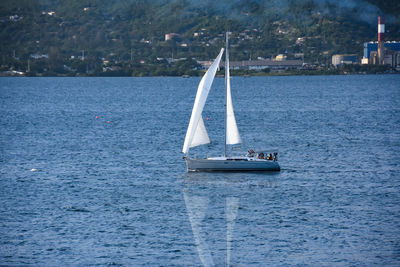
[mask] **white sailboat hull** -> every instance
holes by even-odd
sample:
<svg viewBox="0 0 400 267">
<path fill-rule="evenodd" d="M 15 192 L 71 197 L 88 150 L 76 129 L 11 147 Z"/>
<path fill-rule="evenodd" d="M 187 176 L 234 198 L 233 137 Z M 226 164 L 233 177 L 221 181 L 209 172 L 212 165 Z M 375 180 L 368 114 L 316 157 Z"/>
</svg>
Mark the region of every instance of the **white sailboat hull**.
<svg viewBox="0 0 400 267">
<path fill-rule="evenodd" d="M 188 172 L 195 171 L 280 171 L 280 167 L 277 161 L 251 158 L 247 157 L 226 157 L 218 157 L 214 158 L 199 159 L 193 158 L 185 158 Z"/>
</svg>

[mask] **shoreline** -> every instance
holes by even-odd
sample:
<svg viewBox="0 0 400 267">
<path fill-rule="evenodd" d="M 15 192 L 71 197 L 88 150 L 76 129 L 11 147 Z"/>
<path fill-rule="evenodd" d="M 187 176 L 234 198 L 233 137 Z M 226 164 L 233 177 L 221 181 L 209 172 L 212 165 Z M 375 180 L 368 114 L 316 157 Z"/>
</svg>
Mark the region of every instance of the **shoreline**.
<svg viewBox="0 0 400 267">
<path fill-rule="evenodd" d="M 289 69 L 272 69 L 268 68 L 259 70 L 235 69 L 231 69 L 231 76 L 255 77 L 268 76 L 309 76 L 332 75 L 359 75 L 382 74 L 400 74 L 400 67 L 394 68 L 389 65 L 371 65 L 349 64 L 345 64 L 335 68 L 331 66 L 316 66 L 311 68 Z M 132 69 L 122 69 L 115 71 L 101 71 L 89 70 L 85 72 L 76 72 L 69 71 L 59 72 L 51 70 L 45 72 L 10 70 L 6 70 L 0 71 L 0 76 L 3 77 L 180 77 L 184 78 L 193 77 L 202 77 L 206 70 L 203 69 L 199 70 L 189 69 L 177 71 L 175 70 L 170 70 L 160 73 L 154 68 L 147 69 L 137 68 Z M 224 76 L 224 69 L 222 68 L 217 72 L 216 77 Z"/>
<path fill-rule="evenodd" d="M 232 74 L 231 77 L 248 77 L 246 78 L 255 77 L 269 77 L 292 76 L 330 76 L 363 75 L 393 75 L 400 74 L 400 71 L 394 71 L 392 72 L 366 73 L 367 72 L 342 73 L 325 73 L 321 72 L 309 73 L 292 73 L 288 72 L 272 73 L 264 74 L 266 73 L 256 74 Z M 84 77 L 93 78 L 113 78 L 111 77 L 120 78 L 124 77 L 127 78 L 140 78 L 163 77 L 169 77 L 184 78 L 202 77 L 199 75 L 153 75 L 139 76 L 117 75 L 64 75 L 35 75 L 15 74 L 7 75 L 0 73 L 0 77 L 13 77 L 20 78 L 24 77 L 35 78 L 43 78 L 47 77 L 56 78 L 58 77 L 63 78 L 80 78 Z M 217 73 L 216 78 L 224 77 L 222 75 L 218 75 Z"/>
</svg>

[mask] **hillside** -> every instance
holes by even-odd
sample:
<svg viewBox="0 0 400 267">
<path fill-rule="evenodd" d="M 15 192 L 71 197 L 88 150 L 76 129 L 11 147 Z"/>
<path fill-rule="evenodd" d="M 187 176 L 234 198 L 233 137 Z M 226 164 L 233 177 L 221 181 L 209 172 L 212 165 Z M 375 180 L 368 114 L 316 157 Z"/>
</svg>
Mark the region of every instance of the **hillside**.
<svg viewBox="0 0 400 267">
<path fill-rule="evenodd" d="M 301 56 L 306 62 L 328 64 L 333 53 L 353 53 L 361 56 L 364 42 L 376 39 L 376 27 L 377 16 L 384 14 L 386 19 L 387 39 L 400 40 L 400 3 L 396 1 L 345 1 L 317 0 L 294 1 L 260 0 L 230 0 L 212 1 L 176 0 L 172 1 L 160 0 L 147 1 L 141 0 L 117 0 L 113 1 L 91 0 L 52 1 L 48 0 L 8 0 L 0 2 L 0 41 L 1 71 L 12 69 L 25 71 L 28 67 L 33 74 L 54 75 L 72 75 L 81 74 L 104 75 L 180 75 L 198 67 L 195 60 L 210 60 L 224 44 L 224 31 L 231 31 L 231 59 L 242 60 L 274 57 L 278 54 L 285 54 L 289 60 Z M 176 33 L 171 40 L 166 41 L 164 36 L 169 33 Z M 177 61 L 173 59 L 186 58 L 187 60 Z"/>
</svg>

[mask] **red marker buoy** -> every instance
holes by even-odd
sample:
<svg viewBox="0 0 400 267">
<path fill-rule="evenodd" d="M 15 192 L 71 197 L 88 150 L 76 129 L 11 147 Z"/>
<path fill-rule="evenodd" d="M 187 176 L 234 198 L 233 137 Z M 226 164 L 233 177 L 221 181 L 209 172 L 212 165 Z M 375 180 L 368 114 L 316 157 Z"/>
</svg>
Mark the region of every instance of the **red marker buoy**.
<svg viewBox="0 0 400 267">
<path fill-rule="evenodd" d="M 207 117 L 206 120 L 209 121 L 210 119 L 211 118 Z"/>
<path fill-rule="evenodd" d="M 111 121 L 107 121 L 108 125 L 110 122 Z"/>
<path fill-rule="evenodd" d="M 96 119 L 100 118 L 98 117 L 100 116 L 96 116 Z"/>
</svg>

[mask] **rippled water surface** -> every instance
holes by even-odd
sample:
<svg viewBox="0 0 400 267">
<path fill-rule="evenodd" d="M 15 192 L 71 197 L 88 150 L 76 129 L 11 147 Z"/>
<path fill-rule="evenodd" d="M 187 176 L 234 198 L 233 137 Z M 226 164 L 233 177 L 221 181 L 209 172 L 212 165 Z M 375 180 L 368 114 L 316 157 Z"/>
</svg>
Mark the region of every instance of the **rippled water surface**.
<svg viewBox="0 0 400 267">
<path fill-rule="evenodd" d="M 0 265 L 71 266 L 110 265 L 133 266 L 361 266 L 400 266 L 400 75 L 346 76 L 232 78 L 232 93 L 239 130 L 244 141 L 242 148 L 278 148 L 282 172 L 275 173 L 186 173 L 181 151 L 199 78 L 0 78 Z M 210 119 L 205 122 L 213 144 L 191 150 L 194 154 L 219 155 L 223 152 L 223 78 L 216 78 L 203 114 Z"/>
</svg>

